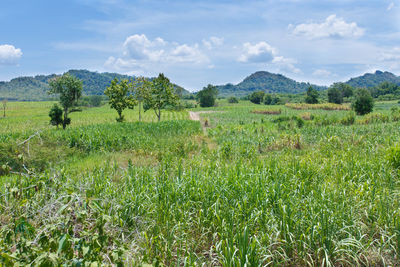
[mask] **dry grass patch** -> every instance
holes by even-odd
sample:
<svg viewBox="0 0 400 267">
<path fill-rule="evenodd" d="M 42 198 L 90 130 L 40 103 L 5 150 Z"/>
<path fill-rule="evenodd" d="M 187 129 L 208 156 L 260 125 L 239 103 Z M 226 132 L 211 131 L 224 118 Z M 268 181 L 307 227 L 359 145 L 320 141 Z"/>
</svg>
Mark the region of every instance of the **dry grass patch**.
<svg viewBox="0 0 400 267">
<path fill-rule="evenodd" d="M 347 105 L 343 105 L 330 103 L 316 104 L 296 103 L 289 103 L 285 104 L 286 107 L 297 110 L 313 110 L 317 109 L 328 110 L 350 110 L 350 107 Z"/>
<path fill-rule="evenodd" d="M 274 110 L 254 110 L 250 112 L 256 114 L 272 115 L 277 115 L 281 114 L 281 109 L 276 109 Z"/>
</svg>

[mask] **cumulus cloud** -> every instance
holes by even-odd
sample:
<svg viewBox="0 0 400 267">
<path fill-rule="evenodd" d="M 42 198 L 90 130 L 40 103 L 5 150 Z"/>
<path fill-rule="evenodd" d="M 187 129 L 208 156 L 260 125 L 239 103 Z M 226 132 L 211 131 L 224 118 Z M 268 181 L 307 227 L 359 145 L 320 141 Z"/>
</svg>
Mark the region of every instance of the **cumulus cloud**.
<svg viewBox="0 0 400 267">
<path fill-rule="evenodd" d="M 241 62 L 270 62 L 273 60 L 277 53 L 276 49 L 272 47 L 272 46 L 265 42 L 260 42 L 253 45 L 251 43 L 247 42 L 243 44 L 243 52 L 241 56 L 237 59 Z"/>
<path fill-rule="evenodd" d="M 365 29 L 361 28 L 354 22 L 348 23 L 343 18 L 339 18 L 334 14 L 326 18 L 325 22 L 319 23 L 310 23 L 300 24 L 296 26 L 289 25 L 289 29 L 293 28 L 293 34 L 300 36 L 304 36 L 310 39 L 327 38 L 358 38 L 364 35 Z"/>
<path fill-rule="evenodd" d="M 221 38 L 213 36 L 208 39 L 203 39 L 203 41 L 202 41 L 204 46 L 209 49 L 212 49 L 216 47 L 222 46 L 224 42 L 224 38 Z"/>
<path fill-rule="evenodd" d="M 13 45 L 3 44 L 5 45 L 0 45 L 0 65 L 13 65 L 17 64 L 19 59 L 21 58 L 23 53 L 22 53 L 21 49 L 17 48 L 16 49 Z"/>
<path fill-rule="evenodd" d="M 243 52 L 239 57 L 237 61 L 247 63 L 261 63 L 272 64 L 282 70 L 291 72 L 296 73 L 301 73 L 301 70 L 295 67 L 296 60 L 288 58 L 278 55 L 277 49 L 273 47 L 269 44 L 263 41 L 258 43 L 254 44 L 247 42 L 243 44 Z"/>
<path fill-rule="evenodd" d="M 123 47 L 122 56 L 118 58 L 112 57 L 108 58 L 104 65 L 111 68 L 118 69 L 139 68 L 147 65 L 148 64 L 161 63 L 165 64 L 184 63 L 188 63 L 201 64 L 209 61 L 206 55 L 202 52 L 197 44 L 191 45 L 185 44 L 181 44 L 174 42 L 168 42 L 159 37 L 155 38 L 154 40 L 150 40 L 146 35 L 142 34 L 140 35 L 136 34 L 126 38 Z"/>
</svg>

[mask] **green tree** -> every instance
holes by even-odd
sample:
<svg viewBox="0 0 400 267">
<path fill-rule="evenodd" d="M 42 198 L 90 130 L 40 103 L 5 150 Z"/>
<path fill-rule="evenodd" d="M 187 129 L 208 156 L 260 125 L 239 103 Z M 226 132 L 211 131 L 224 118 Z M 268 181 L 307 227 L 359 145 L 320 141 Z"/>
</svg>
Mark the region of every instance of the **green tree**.
<svg viewBox="0 0 400 267">
<path fill-rule="evenodd" d="M 327 93 L 328 97 L 328 102 L 338 104 L 342 104 L 343 102 L 343 96 L 341 91 L 336 87 L 332 87 L 330 88 L 329 88 Z"/>
<path fill-rule="evenodd" d="M 7 99 L 3 99 L 2 101 L 3 107 L 3 117 L 6 117 L 6 113 Z"/>
<path fill-rule="evenodd" d="M 72 121 L 68 117 L 69 111 L 70 113 L 70 108 L 74 106 L 74 104 L 78 101 L 82 94 L 82 81 L 75 77 L 67 73 L 66 73 L 61 76 L 59 76 L 49 81 L 50 90 L 49 91 L 50 94 L 58 94 L 60 98 L 59 101 L 63 109 L 64 116 L 62 125 L 64 130 L 66 127 Z"/>
<path fill-rule="evenodd" d="M 145 111 L 150 110 L 148 109 L 153 109 L 159 121 L 161 120 L 161 112 L 167 105 L 174 106 L 178 105 L 179 97 L 175 93 L 174 86 L 170 82 L 168 78 L 164 76 L 161 72 L 158 77 L 152 80 L 151 85 L 149 88 L 149 92 L 146 94 L 143 107 Z"/>
<path fill-rule="evenodd" d="M 305 101 L 306 103 L 311 104 L 317 104 L 318 102 L 318 100 L 319 94 L 317 90 L 315 90 L 311 85 L 307 90 Z"/>
<path fill-rule="evenodd" d="M 104 93 L 109 99 L 109 103 L 110 107 L 116 110 L 118 114 L 119 118 L 116 118 L 117 122 L 123 122 L 125 117 L 121 114 L 126 108 L 133 109 L 137 102 L 134 98 L 133 95 L 129 95 L 129 89 L 130 85 L 128 80 L 125 79 L 119 82 L 117 78 L 114 78 L 111 82 L 111 86 L 107 87 Z"/>
<path fill-rule="evenodd" d="M 134 95 L 134 98 L 138 101 L 139 113 L 139 121 L 143 120 L 142 119 L 141 110 L 142 110 L 143 102 L 148 96 L 150 92 L 151 85 L 152 85 L 150 81 L 147 79 L 143 77 L 137 77 L 133 83 L 132 84 L 132 91 Z"/>
<path fill-rule="evenodd" d="M 255 91 L 257 92 L 253 92 L 249 97 L 249 99 L 252 103 L 259 104 L 263 102 L 265 94 L 265 92 L 261 91 Z"/>
<path fill-rule="evenodd" d="M 362 88 L 357 91 L 353 101 L 352 106 L 353 110 L 359 115 L 364 115 L 369 113 L 372 112 L 374 104 L 373 99 L 369 90 Z"/>
<path fill-rule="evenodd" d="M 271 95 L 272 94 L 266 94 L 264 98 L 264 104 L 267 105 L 271 105 L 273 99 Z"/>
<path fill-rule="evenodd" d="M 97 107 L 101 106 L 102 101 L 103 97 L 99 95 L 93 95 L 89 97 L 89 102 L 92 107 Z"/>
<path fill-rule="evenodd" d="M 216 87 L 210 84 L 208 86 L 203 88 L 202 90 L 197 93 L 197 97 L 200 105 L 202 107 L 211 107 L 215 105 L 216 98 L 218 94 L 218 91 Z"/>
<path fill-rule="evenodd" d="M 63 112 L 61 108 L 56 104 L 54 104 L 49 113 L 50 120 L 50 124 L 57 127 L 63 123 L 63 117 L 62 119 Z"/>
</svg>

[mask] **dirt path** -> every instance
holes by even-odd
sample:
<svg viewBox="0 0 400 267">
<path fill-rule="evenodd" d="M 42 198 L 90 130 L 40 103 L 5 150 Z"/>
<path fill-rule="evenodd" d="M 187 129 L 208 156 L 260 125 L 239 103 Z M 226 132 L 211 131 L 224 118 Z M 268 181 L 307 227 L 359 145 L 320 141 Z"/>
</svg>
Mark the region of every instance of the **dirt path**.
<svg viewBox="0 0 400 267">
<path fill-rule="evenodd" d="M 196 112 L 190 111 L 189 112 L 190 119 L 196 121 L 200 121 L 200 117 L 199 114 L 213 113 L 218 112 L 223 112 L 221 111 L 215 111 L 209 110 L 211 111 L 200 111 Z"/>
</svg>

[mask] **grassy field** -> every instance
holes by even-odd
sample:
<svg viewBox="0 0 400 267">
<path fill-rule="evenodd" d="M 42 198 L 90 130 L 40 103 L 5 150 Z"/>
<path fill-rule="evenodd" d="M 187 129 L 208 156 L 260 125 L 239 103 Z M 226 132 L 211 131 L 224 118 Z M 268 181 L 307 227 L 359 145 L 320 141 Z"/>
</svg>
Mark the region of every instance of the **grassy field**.
<svg viewBox="0 0 400 267">
<path fill-rule="evenodd" d="M 399 178 L 400 156 L 400 119 L 397 102 L 377 102 L 374 113 L 361 117 L 344 108 L 302 107 L 298 109 L 286 106 L 264 106 L 242 101 L 238 104 L 229 104 L 222 99 L 215 108 L 197 108 L 192 111 L 214 111 L 209 113 L 199 113 L 201 121 L 190 121 L 187 111 L 177 112 L 165 111 L 159 124 L 152 110 L 145 113 L 144 122 L 137 122 L 138 110 L 126 112 L 127 123 L 115 123 L 116 113 L 107 107 L 91 108 L 72 114 L 72 124 L 66 131 L 48 125 L 48 111 L 53 102 L 24 103 L 10 102 L 7 118 L 0 119 L 0 166 L 4 165 L 0 178 L 0 265 L 58 266 L 63 264 L 78 266 L 95 263 L 107 265 L 224 266 L 397 266 L 400 261 L 400 187 Z"/>
</svg>

